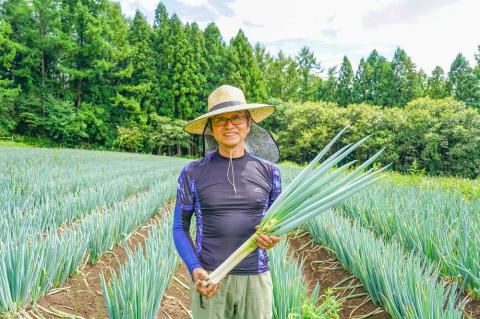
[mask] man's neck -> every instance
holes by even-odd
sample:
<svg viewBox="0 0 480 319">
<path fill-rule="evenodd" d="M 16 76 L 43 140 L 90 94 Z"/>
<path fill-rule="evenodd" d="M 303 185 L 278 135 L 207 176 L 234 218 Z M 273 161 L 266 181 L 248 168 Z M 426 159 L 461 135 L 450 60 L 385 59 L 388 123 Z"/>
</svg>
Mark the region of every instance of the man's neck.
<svg viewBox="0 0 480 319">
<path fill-rule="evenodd" d="M 224 145 L 219 145 L 219 151 L 220 155 L 221 155 L 228 158 L 237 158 L 242 157 L 245 153 L 245 148 L 243 143 L 232 148 L 228 148 L 223 146 Z"/>
</svg>

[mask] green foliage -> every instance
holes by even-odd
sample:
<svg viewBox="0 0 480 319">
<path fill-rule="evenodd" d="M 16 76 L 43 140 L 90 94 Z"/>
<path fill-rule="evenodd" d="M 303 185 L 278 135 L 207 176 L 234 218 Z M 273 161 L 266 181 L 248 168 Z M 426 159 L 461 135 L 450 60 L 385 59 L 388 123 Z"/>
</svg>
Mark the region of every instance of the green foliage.
<svg viewBox="0 0 480 319">
<path fill-rule="evenodd" d="M 439 65 L 432 72 L 432 76 L 428 79 L 427 88 L 427 95 L 434 99 L 438 99 L 445 98 L 449 95 L 449 91 L 444 71 Z"/>
<path fill-rule="evenodd" d="M 183 23 L 176 14 L 169 15 L 164 4 L 158 3 L 152 27 L 139 10 L 131 21 L 123 16 L 119 4 L 109 0 L 60 1 L 56 0 L 5 0 L 0 2 L 0 135 L 13 134 L 48 140 L 55 144 L 73 147 L 104 148 L 163 153 L 199 155 L 200 138 L 185 139 L 180 132 L 157 135 L 154 116 L 167 116 L 177 129 L 177 120 L 190 120 L 206 112 L 208 94 L 221 84 L 236 85 L 244 91 L 248 102 L 269 102 L 278 107 L 277 113 L 263 124 L 282 143 L 290 143 L 284 150 L 285 159 L 305 162 L 312 157 L 320 142 L 344 124 L 355 123 L 356 134 L 370 134 L 372 129 L 379 133 L 362 148 L 384 143 L 387 148 L 385 162 L 393 161 L 396 169 L 407 171 L 415 159 L 420 168 L 425 168 L 428 173 L 476 176 L 476 161 L 470 152 L 477 140 L 468 141 L 466 137 L 473 133 L 470 124 L 462 128 L 464 110 L 443 128 L 428 116 L 430 128 L 420 120 L 423 112 L 437 116 L 431 109 L 402 111 L 395 107 L 407 107 L 411 101 L 424 96 L 441 100 L 450 96 L 480 110 L 480 49 L 475 55 L 477 62 L 473 67 L 461 53 L 456 57 L 447 75 L 439 66 L 428 76 L 417 66 L 403 49 L 397 48 L 391 61 L 374 50 L 354 69 L 346 55 L 341 64 L 324 71 L 311 48 L 302 47 L 297 54 L 290 56 L 281 51 L 274 55 L 258 42 L 253 49 L 242 29 L 226 44 L 217 26 L 211 22 L 203 31 L 195 22 Z M 305 114 L 296 119 L 288 103 L 307 102 L 331 102 L 347 108 L 352 114 L 333 108 L 321 109 L 317 119 Z M 137 137 L 134 144 L 121 142 L 132 134 Z M 439 136 L 446 136 L 448 130 L 451 136 L 440 144 Z M 391 108 L 381 111 L 366 104 Z M 179 141 L 172 146 L 165 139 Z M 302 129 L 303 122 L 310 127 L 306 130 Z M 401 135 L 404 128 L 413 130 Z M 466 140 L 466 144 L 462 149 L 460 142 Z"/>
<path fill-rule="evenodd" d="M 403 49 L 397 48 L 392 61 L 393 75 L 394 80 L 392 89 L 393 99 L 397 105 L 402 106 L 406 105 L 410 101 L 424 95 L 424 86 L 422 74 L 416 71 L 416 67 L 410 58 Z"/>
<path fill-rule="evenodd" d="M 338 83 L 336 89 L 335 95 L 335 99 L 340 106 L 346 106 L 352 102 L 352 97 L 353 75 L 354 77 L 352 66 L 348 58 L 345 55 L 339 70 Z"/>
<path fill-rule="evenodd" d="M 337 86 L 338 86 L 336 74 L 337 74 L 336 66 L 328 69 L 328 78 L 324 81 L 317 81 L 318 83 L 317 96 L 318 94 L 318 100 L 326 101 L 330 102 L 334 102 L 337 98 L 336 93 L 337 95 Z"/>
<path fill-rule="evenodd" d="M 314 99 L 315 83 L 316 83 L 314 73 L 322 69 L 317 61 L 313 52 L 306 46 L 303 46 L 300 50 L 296 58 L 299 81 L 300 85 L 299 96 L 301 101 L 310 101 Z"/>
<path fill-rule="evenodd" d="M 182 155 L 182 148 L 188 148 L 190 145 L 190 136 L 183 130 L 183 126 L 186 125 L 186 121 L 180 120 L 173 120 L 167 117 L 152 114 L 151 119 L 151 131 L 148 135 L 148 145 L 154 154 L 162 154 L 166 153 L 170 156 L 176 152 L 172 148 L 177 147 L 176 151 L 177 155 Z"/>
<path fill-rule="evenodd" d="M 114 143 L 117 147 L 119 149 L 134 152 L 142 151 L 145 137 L 142 131 L 137 127 L 118 127 L 117 132 L 118 130 L 118 136 Z"/>
<path fill-rule="evenodd" d="M 229 83 L 242 89 L 247 100 L 251 102 L 261 102 L 267 100 L 267 91 L 264 80 L 251 46 L 242 30 L 240 30 L 234 38 L 230 41 L 230 45 L 227 53 L 228 59 L 226 71 L 226 81 Z"/>
<path fill-rule="evenodd" d="M 466 107 L 464 103 L 451 99 L 435 100 L 428 98 L 421 98 L 408 103 L 404 109 L 394 108 L 384 108 L 362 104 L 352 104 L 342 109 L 331 103 L 315 103 L 293 104 L 284 112 L 284 122 L 286 126 L 278 134 L 279 145 L 284 159 L 304 163 L 312 159 L 328 140 L 343 126 L 349 125 L 349 131 L 340 141 L 345 144 L 355 141 L 368 134 L 374 134 L 355 154 L 354 159 L 360 160 L 378 148 L 385 147 L 385 152 L 380 160 L 383 164 L 392 163 L 395 170 L 408 171 L 414 161 L 420 170 L 425 169 L 427 173 L 435 175 L 448 174 L 474 178 L 480 175 L 480 147 L 480 114 L 474 109 Z"/>
<path fill-rule="evenodd" d="M 16 54 L 17 46 L 10 38 L 12 31 L 10 25 L 0 20 L 0 136 L 9 134 L 14 128 L 16 123 L 14 115 L 14 101 L 20 92 L 20 88 L 15 86 L 14 82 L 12 79 L 12 63 Z"/>
<path fill-rule="evenodd" d="M 479 94 L 480 84 L 478 74 L 471 67 L 467 59 L 460 53 L 459 53 L 453 61 L 448 74 L 449 79 L 448 82 L 449 88 L 455 98 L 465 102 L 468 105 L 480 108 L 480 92 Z"/>
<path fill-rule="evenodd" d="M 363 102 L 375 105 L 386 106 L 394 105 L 395 102 L 392 91 L 394 90 L 395 83 L 393 67 L 388 61 L 375 50 L 373 50 L 366 60 L 361 60 L 356 74 L 354 80 L 352 93 L 353 95 L 353 101 L 358 103 Z"/>
<path fill-rule="evenodd" d="M 156 84 L 156 74 L 154 66 L 153 29 L 148 23 L 146 19 L 140 11 L 136 11 L 135 16 L 130 26 L 128 33 L 128 40 L 132 47 L 131 63 L 133 70 L 128 82 L 130 85 L 134 85 L 138 90 L 132 95 L 139 104 L 140 109 L 147 113 L 156 112 L 155 96 L 153 96 L 154 88 L 153 88 Z"/>
<path fill-rule="evenodd" d="M 217 26 L 212 22 L 205 28 L 204 32 L 206 55 L 206 60 L 209 67 L 206 76 L 207 88 L 207 92 L 212 92 L 216 88 L 225 83 L 225 66 L 227 62 L 227 47 L 222 38 L 221 33 Z"/>
</svg>

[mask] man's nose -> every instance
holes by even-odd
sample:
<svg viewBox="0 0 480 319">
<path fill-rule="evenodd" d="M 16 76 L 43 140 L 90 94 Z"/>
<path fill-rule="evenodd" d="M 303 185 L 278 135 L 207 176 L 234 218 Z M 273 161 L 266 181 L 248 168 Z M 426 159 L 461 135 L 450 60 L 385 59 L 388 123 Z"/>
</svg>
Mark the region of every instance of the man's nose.
<svg viewBox="0 0 480 319">
<path fill-rule="evenodd" d="M 234 127 L 233 123 L 232 123 L 231 119 L 227 119 L 226 124 L 225 122 L 225 127 L 228 128 Z"/>
</svg>

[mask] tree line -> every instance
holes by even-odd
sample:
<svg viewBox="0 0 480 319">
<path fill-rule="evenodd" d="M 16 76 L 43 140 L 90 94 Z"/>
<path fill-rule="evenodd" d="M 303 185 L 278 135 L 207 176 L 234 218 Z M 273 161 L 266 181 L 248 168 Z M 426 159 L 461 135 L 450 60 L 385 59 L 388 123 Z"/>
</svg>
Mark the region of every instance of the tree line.
<svg viewBox="0 0 480 319">
<path fill-rule="evenodd" d="M 295 55 L 289 56 L 281 51 L 272 56 L 259 42 L 252 46 L 241 29 L 228 43 L 223 39 L 218 27 L 212 22 L 202 30 L 197 23 L 183 23 L 176 14 L 169 15 L 161 2 L 156 8 L 153 24 L 149 24 L 144 15 L 138 10 L 132 19 L 124 18 L 119 4 L 106 0 L 2 0 L 0 4 L 0 135 L 18 135 L 44 138 L 65 146 L 74 147 L 118 149 L 140 152 L 195 155 L 199 153 L 199 139 L 187 135 L 181 129 L 185 122 L 206 112 L 208 94 L 219 85 L 227 83 L 242 88 L 249 102 L 287 101 L 294 102 L 318 101 L 331 102 L 343 107 L 353 104 L 365 103 L 385 107 L 404 107 L 412 100 L 423 97 L 438 99 L 452 97 L 480 110 L 480 45 L 476 57 L 476 64 L 472 66 L 462 54 L 458 54 L 447 72 L 437 66 L 429 76 L 417 67 L 403 49 L 398 48 L 390 61 L 374 50 L 354 70 L 348 58 L 344 57 L 341 65 L 324 70 L 311 49 L 305 46 Z M 271 127 L 274 132 L 279 130 L 279 125 Z"/>
<path fill-rule="evenodd" d="M 316 102 L 292 103 L 276 101 L 278 111 L 265 121 L 264 126 L 269 129 L 277 128 L 275 135 L 284 159 L 303 164 L 308 162 L 318 154 L 328 141 L 343 128 L 348 126 L 347 133 L 341 137 L 334 151 L 348 144 L 353 143 L 368 135 L 373 135 L 345 161 L 355 160 L 362 161 L 384 147 L 386 149 L 376 162 L 383 165 L 392 164 L 392 169 L 396 171 L 409 172 L 414 171 L 432 175 L 452 175 L 473 178 L 480 177 L 480 112 L 451 97 L 440 99 L 433 99 L 428 96 L 411 100 L 405 107 L 383 107 L 362 103 L 355 103 L 342 107 L 332 102 Z"/>
</svg>

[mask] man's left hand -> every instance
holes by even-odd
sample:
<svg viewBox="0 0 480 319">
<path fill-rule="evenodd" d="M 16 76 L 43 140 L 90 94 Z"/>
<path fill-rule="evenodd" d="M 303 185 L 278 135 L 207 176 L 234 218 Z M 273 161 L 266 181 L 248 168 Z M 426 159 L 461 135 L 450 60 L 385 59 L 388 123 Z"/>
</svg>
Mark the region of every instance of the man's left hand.
<svg viewBox="0 0 480 319">
<path fill-rule="evenodd" d="M 259 234 L 257 238 L 257 244 L 259 248 L 268 250 L 268 249 L 272 248 L 280 241 L 281 237 L 273 236 L 271 235 Z M 257 230 L 259 226 L 257 224 L 256 228 Z"/>
</svg>

